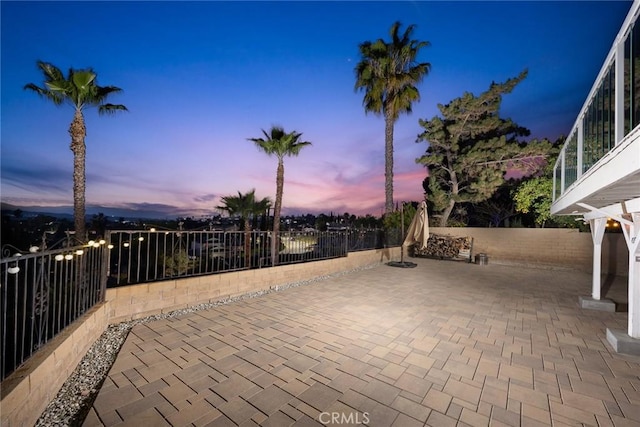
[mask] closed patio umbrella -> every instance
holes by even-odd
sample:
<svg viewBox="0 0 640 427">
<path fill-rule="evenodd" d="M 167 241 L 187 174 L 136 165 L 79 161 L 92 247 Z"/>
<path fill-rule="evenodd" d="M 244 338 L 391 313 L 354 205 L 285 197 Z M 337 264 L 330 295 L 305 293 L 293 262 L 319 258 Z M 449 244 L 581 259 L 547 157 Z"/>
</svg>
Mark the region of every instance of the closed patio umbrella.
<svg viewBox="0 0 640 427">
<path fill-rule="evenodd" d="M 404 248 L 418 242 L 424 250 L 427 246 L 427 242 L 429 235 L 428 220 L 426 202 L 423 201 L 420 205 L 410 225 L 404 241 L 401 246 L 401 258 L 399 262 L 395 261 L 388 262 L 388 265 L 396 267 L 414 267 L 418 265 L 416 263 L 404 261 Z M 404 220 L 403 207 L 401 213 L 401 219 L 403 234 L 404 234 Z"/>
<path fill-rule="evenodd" d="M 406 237 L 403 243 L 403 246 L 409 246 L 413 244 L 419 244 L 420 249 L 426 249 L 429 236 L 429 228 L 427 207 L 425 201 L 422 201 L 408 229 Z"/>
</svg>

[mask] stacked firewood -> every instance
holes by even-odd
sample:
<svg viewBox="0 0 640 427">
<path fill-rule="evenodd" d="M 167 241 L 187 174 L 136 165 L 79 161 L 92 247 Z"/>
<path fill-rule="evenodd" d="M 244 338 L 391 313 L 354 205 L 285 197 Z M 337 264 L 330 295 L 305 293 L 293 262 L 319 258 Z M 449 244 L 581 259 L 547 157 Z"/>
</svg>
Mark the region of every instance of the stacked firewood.
<svg viewBox="0 0 640 427">
<path fill-rule="evenodd" d="M 419 244 L 412 246 L 409 253 L 416 257 L 429 257 L 441 259 L 469 259 L 472 245 L 472 238 L 468 237 L 457 237 L 442 235 L 430 234 L 428 240 L 426 249 L 421 249 Z"/>
</svg>

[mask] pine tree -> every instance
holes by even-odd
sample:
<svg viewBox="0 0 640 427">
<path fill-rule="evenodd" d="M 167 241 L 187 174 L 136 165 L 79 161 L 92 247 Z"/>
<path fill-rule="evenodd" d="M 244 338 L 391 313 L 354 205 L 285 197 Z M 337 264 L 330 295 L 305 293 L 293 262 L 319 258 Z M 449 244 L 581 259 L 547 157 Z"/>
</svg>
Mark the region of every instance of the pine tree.
<svg viewBox="0 0 640 427">
<path fill-rule="evenodd" d="M 519 142 L 518 138 L 530 135 L 529 130 L 518 125 L 510 119 L 503 119 L 498 115 L 503 95 L 511 92 L 526 76 L 528 72 L 524 71 L 518 77 L 509 79 L 503 83 L 492 83 L 488 90 L 478 96 L 467 93 L 445 105 L 438 105 L 441 115 L 428 120 L 418 120 L 424 131 L 418 135 L 417 142 L 425 141 L 429 144 L 426 154 L 416 160 L 427 167 L 429 176 L 425 188 L 427 198 L 435 210 L 442 213 L 440 226 L 446 226 L 449 218 L 456 204 L 465 202 L 478 203 L 490 198 L 505 179 L 505 173 L 509 170 L 519 169 L 524 174 L 532 174 L 544 165 L 544 160 L 550 148 L 550 144 L 546 141 Z"/>
</svg>

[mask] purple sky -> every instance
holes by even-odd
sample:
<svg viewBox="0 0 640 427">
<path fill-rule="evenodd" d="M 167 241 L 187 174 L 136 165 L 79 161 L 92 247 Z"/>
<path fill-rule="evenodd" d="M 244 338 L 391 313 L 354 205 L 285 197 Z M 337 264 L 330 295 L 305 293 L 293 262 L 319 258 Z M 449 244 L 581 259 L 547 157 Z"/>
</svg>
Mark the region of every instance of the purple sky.
<svg viewBox="0 0 640 427">
<path fill-rule="evenodd" d="M 299 157 L 285 159 L 284 213 L 330 213 L 380 214 L 384 204 L 384 120 L 362 110 L 362 94 L 354 92 L 354 68 L 359 58 L 358 43 L 387 36 L 393 21 L 416 25 L 415 38 L 431 42 L 418 59 L 432 63 L 432 71 L 419 87 L 422 99 L 410 116 L 400 117 L 395 130 L 395 200 L 421 200 L 425 169 L 414 161 L 426 150 L 426 143 L 415 143 L 419 118 L 429 119 L 438 113 L 437 108 L 468 91 L 477 94 L 527 68 L 530 76 L 504 99 L 502 114 L 531 129 L 533 137 L 554 139 L 569 132 L 629 9 L 631 1 L 457 2 L 34 2 L 1 1 L 1 201 L 21 206 L 56 206 L 72 204 L 72 158 L 67 130 L 73 114 L 71 107 L 57 107 L 22 89 L 27 82 L 42 84 L 35 60 L 50 61 L 62 69 L 92 67 L 98 72 L 98 85 L 115 85 L 125 90 L 110 101 L 125 104 L 131 112 L 100 117 L 95 110 L 87 110 L 87 204 L 113 208 L 153 210 L 171 217 L 183 214 L 204 215 L 215 213 L 221 197 L 255 188 L 257 197 L 275 197 L 276 159 L 259 152 L 247 138 L 263 136 L 261 130 L 276 124 L 302 133 L 313 145 L 302 150 Z"/>
</svg>

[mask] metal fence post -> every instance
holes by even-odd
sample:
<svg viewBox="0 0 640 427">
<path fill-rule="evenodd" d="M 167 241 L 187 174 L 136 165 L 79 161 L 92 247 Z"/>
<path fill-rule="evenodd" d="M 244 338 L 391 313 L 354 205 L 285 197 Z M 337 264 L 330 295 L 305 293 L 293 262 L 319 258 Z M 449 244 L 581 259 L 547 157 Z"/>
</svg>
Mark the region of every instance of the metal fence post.
<svg viewBox="0 0 640 427">
<path fill-rule="evenodd" d="M 101 266 L 100 271 L 102 272 L 101 276 L 100 287 L 100 302 L 104 302 L 106 298 L 106 292 L 108 280 L 110 273 L 111 238 L 111 234 L 110 230 L 105 230 L 105 237 L 106 243 L 102 249 L 102 255 Z"/>
</svg>

